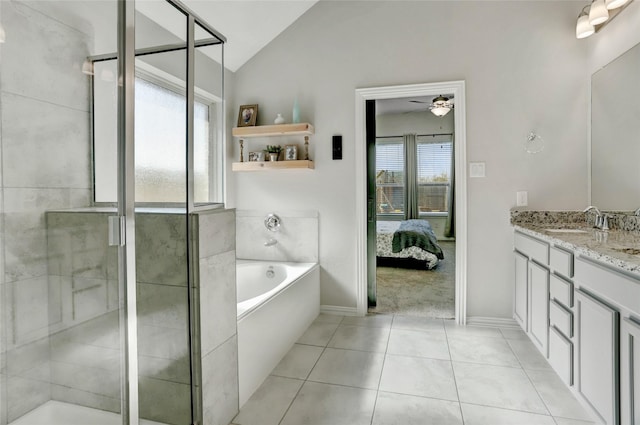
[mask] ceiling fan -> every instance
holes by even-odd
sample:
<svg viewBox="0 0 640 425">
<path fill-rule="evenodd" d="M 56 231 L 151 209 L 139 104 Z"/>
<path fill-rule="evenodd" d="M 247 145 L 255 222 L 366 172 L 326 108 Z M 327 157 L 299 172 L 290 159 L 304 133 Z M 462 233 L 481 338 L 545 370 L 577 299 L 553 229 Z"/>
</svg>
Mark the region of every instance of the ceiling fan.
<svg viewBox="0 0 640 425">
<path fill-rule="evenodd" d="M 408 100 L 412 103 L 425 104 L 429 104 L 428 109 L 435 115 L 439 117 L 445 116 L 450 110 L 454 108 L 453 95 L 446 95 L 448 96 L 439 95 L 430 102 L 419 100 Z"/>
</svg>

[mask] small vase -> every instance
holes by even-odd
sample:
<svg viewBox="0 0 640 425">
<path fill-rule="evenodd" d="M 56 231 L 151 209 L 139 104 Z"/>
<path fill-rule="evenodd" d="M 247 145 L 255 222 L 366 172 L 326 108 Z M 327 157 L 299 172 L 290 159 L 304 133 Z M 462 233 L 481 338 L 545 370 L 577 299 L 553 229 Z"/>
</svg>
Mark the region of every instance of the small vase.
<svg viewBox="0 0 640 425">
<path fill-rule="evenodd" d="M 293 106 L 292 115 L 292 123 L 300 123 L 300 110 L 297 97 L 295 98 Z"/>
<path fill-rule="evenodd" d="M 269 153 L 269 160 L 272 161 L 277 161 L 278 159 L 278 155 L 280 154 L 276 153 Z"/>
<path fill-rule="evenodd" d="M 274 124 L 278 125 L 280 124 L 284 124 L 285 122 L 285 120 L 279 112 L 277 115 L 277 116 L 274 121 Z"/>
</svg>

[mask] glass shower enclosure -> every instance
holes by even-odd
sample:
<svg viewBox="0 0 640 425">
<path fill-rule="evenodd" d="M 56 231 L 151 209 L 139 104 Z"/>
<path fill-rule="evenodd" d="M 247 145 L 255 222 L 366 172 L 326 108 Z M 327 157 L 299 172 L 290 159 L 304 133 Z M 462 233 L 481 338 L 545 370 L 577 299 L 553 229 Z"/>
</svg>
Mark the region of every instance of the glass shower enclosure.
<svg viewBox="0 0 640 425">
<path fill-rule="evenodd" d="M 224 37 L 179 1 L 0 1 L 0 213 L 0 425 L 143 424 L 201 424 L 203 416 L 199 334 L 199 307 L 193 239 L 192 214 L 223 207 L 224 127 L 223 123 Z"/>
</svg>

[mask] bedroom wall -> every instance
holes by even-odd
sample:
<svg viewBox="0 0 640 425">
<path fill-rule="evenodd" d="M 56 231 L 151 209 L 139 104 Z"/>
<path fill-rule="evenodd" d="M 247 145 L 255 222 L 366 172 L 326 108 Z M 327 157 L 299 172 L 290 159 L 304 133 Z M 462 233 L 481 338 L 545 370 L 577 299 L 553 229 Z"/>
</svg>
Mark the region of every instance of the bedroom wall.
<svg viewBox="0 0 640 425">
<path fill-rule="evenodd" d="M 395 136 L 408 133 L 423 134 L 434 134 L 453 133 L 454 129 L 453 120 L 454 114 L 450 113 L 443 117 L 437 117 L 427 110 L 420 112 L 393 114 L 376 115 L 376 132 L 377 136 Z M 447 219 L 447 216 L 431 216 L 428 219 L 438 240 L 452 239 L 444 236 Z"/>
<path fill-rule="evenodd" d="M 457 80 L 467 81 L 467 161 L 486 161 L 487 178 L 468 180 L 468 316 L 512 317 L 512 230 L 509 224 L 509 209 L 515 205 L 516 190 L 528 190 L 530 207 L 540 209 L 578 209 L 586 204 L 586 54 L 586 46 L 574 37 L 577 2 L 567 1 L 474 2 L 320 1 L 236 73 L 236 92 L 229 106 L 237 112 L 239 104 L 260 104 L 259 124 L 271 124 L 279 111 L 290 121 L 292 102 L 297 95 L 303 121 L 312 122 L 317 132 L 311 139 L 311 156 L 316 162 L 316 170 L 269 173 L 233 173 L 228 206 L 246 209 L 254 208 L 299 210 L 315 209 L 319 210 L 322 305 L 356 308 L 354 187 L 355 88 Z M 528 132 L 535 128 L 548 142 L 543 153 L 528 156 L 522 146 Z M 331 161 L 331 135 L 343 134 L 343 161 Z M 234 142 L 230 160 L 239 154 Z"/>
</svg>

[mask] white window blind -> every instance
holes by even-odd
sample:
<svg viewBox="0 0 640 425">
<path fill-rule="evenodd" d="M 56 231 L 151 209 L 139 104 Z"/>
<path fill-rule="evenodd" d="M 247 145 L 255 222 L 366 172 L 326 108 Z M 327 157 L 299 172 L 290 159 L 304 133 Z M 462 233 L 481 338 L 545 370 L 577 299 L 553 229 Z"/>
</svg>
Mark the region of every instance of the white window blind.
<svg viewBox="0 0 640 425">
<path fill-rule="evenodd" d="M 433 140 L 429 137 L 419 137 L 417 145 L 417 175 L 418 197 L 419 209 L 421 213 L 438 212 L 447 212 L 450 193 L 453 146 L 451 140 L 445 141 Z"/>
<path fill-rule="evenodd" d="M 376 142 L 376 210 L 378 214 L 404 214 L 405 190 L 405 168 L 404 147 L 402 139 L 395 138 L 395 139 L 380 140 Z"/>
</svg>

